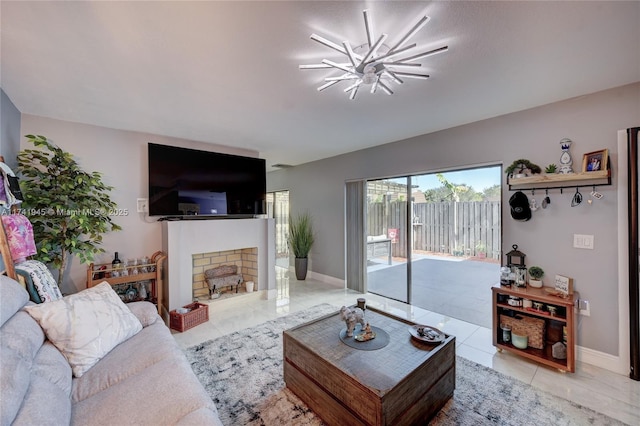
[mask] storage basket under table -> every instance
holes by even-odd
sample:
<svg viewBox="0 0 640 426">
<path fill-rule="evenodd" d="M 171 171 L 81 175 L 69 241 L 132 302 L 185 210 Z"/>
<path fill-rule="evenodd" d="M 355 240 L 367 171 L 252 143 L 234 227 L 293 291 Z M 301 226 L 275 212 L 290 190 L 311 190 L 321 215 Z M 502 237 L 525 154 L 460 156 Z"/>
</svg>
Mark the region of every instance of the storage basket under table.
<svg viewBox="0 0 640 426">
<path fill-rule="evenodd" d="M 170 311 L 170 328 L 182 332 L 208 321 L 209 320 L 208 309 L 208 305 L 196 302 L 191 304 L 185 305 L 184 308 L 189 309 L 189 312 L 183 313 L 179 313 L 175 310 Z"/>
<path fill-rule="evenodd" d="M 515 317 L 504 315 L 500 315 L 500 324 L 509 326 L 511 328 L 511 332 L 520 335 L 524 335 L 528 336 L 528 346 L 538 349 L 543 349 L 545 342 L 545 320 L 525 315 L 519 315 Z"/>
</svg>

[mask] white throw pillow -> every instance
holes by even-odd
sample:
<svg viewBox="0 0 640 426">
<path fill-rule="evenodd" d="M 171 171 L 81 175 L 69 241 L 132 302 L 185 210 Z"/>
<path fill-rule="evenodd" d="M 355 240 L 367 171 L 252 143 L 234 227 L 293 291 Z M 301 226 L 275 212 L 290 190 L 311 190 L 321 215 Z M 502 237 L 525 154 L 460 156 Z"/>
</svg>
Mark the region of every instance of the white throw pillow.
<svg viewBox="0 0 640 426">
<path fill-rule="evenodd" d="M 141 323 L 122 301 L 108 282 L 104 282 L 96 286 L 68 296 L 56 301 L 24 307 L 27 312 L 40 324 L 48 338 L 63 354 L 70 364 L 75 377 L 80 377 L 89 369 L 116 346 L 139 332 L 142 328 Z"/>
</svg>

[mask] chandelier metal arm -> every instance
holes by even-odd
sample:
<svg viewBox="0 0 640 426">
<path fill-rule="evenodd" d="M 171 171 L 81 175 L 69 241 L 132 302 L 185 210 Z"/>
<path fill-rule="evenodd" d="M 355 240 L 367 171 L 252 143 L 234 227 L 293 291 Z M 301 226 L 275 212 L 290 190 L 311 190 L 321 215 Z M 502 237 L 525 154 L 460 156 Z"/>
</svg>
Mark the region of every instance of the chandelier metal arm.
<svg viewBox="0 0 640 426">
<path fill-rule="evenodd" d="M 392 95 L 393 93 L 393 92 L 383 81 L 379 80 L 378 79 L 378 84 L 388 95 Z"/>
<path fill-rule="evenodd" d="M 363 11 L 365 27 L 367 38 L 368 46 L 372 46 L 374 42 L 375 39 L 373 31 L 373 27 L 370 16 L 369 11 L 366 9 Z"/>
<path fill-rule="evenodd" d="M 344 92 L 348 92 L 354 90 L 355 90 L 362 84 L 362 80 L 358 79 L 360 80 L 357 81 L 353 84 L 344 89 Z"/>
<path fill-rule="evenodd" d="M 356 75 L 352 74 L 349 75 L 345 74 L 344 75 L 336 77 L 327 77 L 323 80 L 328 81 L 341 81 L 348 80 L 356 79 L 360 78 Z"/>
<path fill-rule="evenodd" d="M 343 41 L 343 45 L 346 51 L 350 61 L 353 66 L 356 67 L 357 65 L 358 59 L 357 61 L 356 56 L 349 42 L 347 41 Z"/>
<path fill-rule="evenodd" d="M 408 57 L 400 59 L 398 59 L 398 62 L 411 62 L 411 61 L 423 58 L 447 51 L 449 46 L 445 46 L 440 48 L 424 52 Z"/>
<path fill-rule="evenodd" d="M 401 38 L 399 42 L 390 49 L 390 52 L 393 52 L 400 47 L 408 40 L 420 30 L 431 18 L 427 16 L 423 16 L 420 20 L 414 27 Z"/>
<path fill-rule="evenodd" d="M 352 90 L 349 98 L 351 99 L 349 100 L 354 100 L 358 91 L 359 85 Z"/>
<path fill-rule="evenodd" d="M 331 81 L 326 83 L 322 85 L 317 88 L 317 91 L 322 91 L 329 87 L 330 87 L 340 82 L 340 80 L 334 80 L 336 81 Z"/>
<path fill-rule="evenodd" d="M 299 69 L 322 69 L 333 68 L 329 65 L 325 64 L 308 64 L 306 65 L 299 65 Z"/>
<path fill-rule="evenodd" d="M 416 47 L 415 43 L 412 44 L 397 50 L 393 52 L 390 51 L 383 55 L 376 58 L 375 57 L 375 61 L 380 61 L 384 59 L 388 59 L 397 55 L 405 52 L 411 49 Z"/>
<path fill-rule="evenodd" d="M 375 54 L 379 48 L 389 35 L 383 33 L 378 40 L 369 50 L 356 69 L 360 72 L 362 72 L 363 71 L 359 68 L 364 68 L 364 67 Z"/>
<path fill-rule="evenodd" d="M 325 64 L 330 65 L 330 66 L 344 71 L 348 73 L 352 73 L 353 72 L 352 69 L 327 59 L 323 59 L 322 62 Z"/>
<path fill-rule="evenodd" d="M 397 66 L 404 67 L 421 67 L 421 64 L 419 63 L 414 63 L 396 62 L 389 62 L 384 64 L 387 67 L 393 67 Z"/>
<path fill-rule="evenodd" d="M 341 53 L 347 55 L 347 53 L 343 47 L 314 33 L 315 34 L 311 34 L 310 38 L 315 41 L 320 43 Z"/>
<path fill-rule="evenodd" d="M 427 74 L 419 74 L 415 73 L 399 72 L 397 71 L 395 72 L 396 76 L 401 76 L 419 79 L 428 79 L 430 76 Z"/>
<path fill-rule="evenodd" d="M 383 71 L 383 73 L 388 75 L 392 80 L 398 84 L 402 84 L 404 83 L 403 80 L 398 77 L 396 73 L 390 70 L 387 69 Z"/>
</svg>

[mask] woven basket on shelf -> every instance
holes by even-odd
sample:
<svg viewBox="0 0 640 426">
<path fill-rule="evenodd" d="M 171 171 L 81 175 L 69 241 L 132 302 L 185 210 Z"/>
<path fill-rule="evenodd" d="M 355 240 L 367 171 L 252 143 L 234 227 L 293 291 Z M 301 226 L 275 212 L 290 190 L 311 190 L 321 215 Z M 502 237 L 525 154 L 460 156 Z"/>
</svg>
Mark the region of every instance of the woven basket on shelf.
<svg viewBox="0 0 640 426">
<path fill-rule="evenodd" d="M 525 315 L 520 315 L 517 317 L 512 317 L 504 315 L 500 315 L 500 324 L 511 326 L 511 334 L 524 335 L 528 336 L 528 346 L 538 349 L 543 349 L 545 342 L 544 335 L 545 337 L 545 320 Z"/>
<path fill-rule="evenodd" d="M 191 310 L 183 314 L 179 313 L 175 310 L 172 310 L 169 315 L 170 317 L 170 328 L 182 332 L 208 321 L 209 318 L 208 313 L 208 304 L 196 303 L 186 305 L 183 307 Z"/>
</svg>

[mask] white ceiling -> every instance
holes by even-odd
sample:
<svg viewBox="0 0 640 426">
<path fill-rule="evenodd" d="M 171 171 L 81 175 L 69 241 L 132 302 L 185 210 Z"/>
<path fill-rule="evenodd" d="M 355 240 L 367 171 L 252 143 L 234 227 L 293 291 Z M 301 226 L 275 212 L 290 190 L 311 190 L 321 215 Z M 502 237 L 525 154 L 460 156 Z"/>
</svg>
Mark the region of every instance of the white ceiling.
<svg viewBox="0 0 640 426">
<path fill-rule="evenodd" d="M 22 113 L 258 150 L 268 164 L 281 163 L 296 165 L 622 85 L 640 80 L 640 2 L 416 2 L 393 1 L 185 2 L 14 2 L 1 0 L 1 87 Z M 420 51 L 449 45 L 449 52 L 420 60 L 430 80 L 406 79 L 404 85 L 393 85 L 394 96 L 362 90 L 352 102 L 339 86 L 316 92 L 324 77 L 341 72 L 297 69 L 299 64 L 345 59 L 340 54 L 308 38 L 314 32 L 340 44 L 345 39 L 356 45 L 367 42 L 362 11 L 367 7 L 372 14 L 376 36 L 385 31 L 392 44 L 426 13 L 432 19 L 413 39 Z"/>
</svg>

